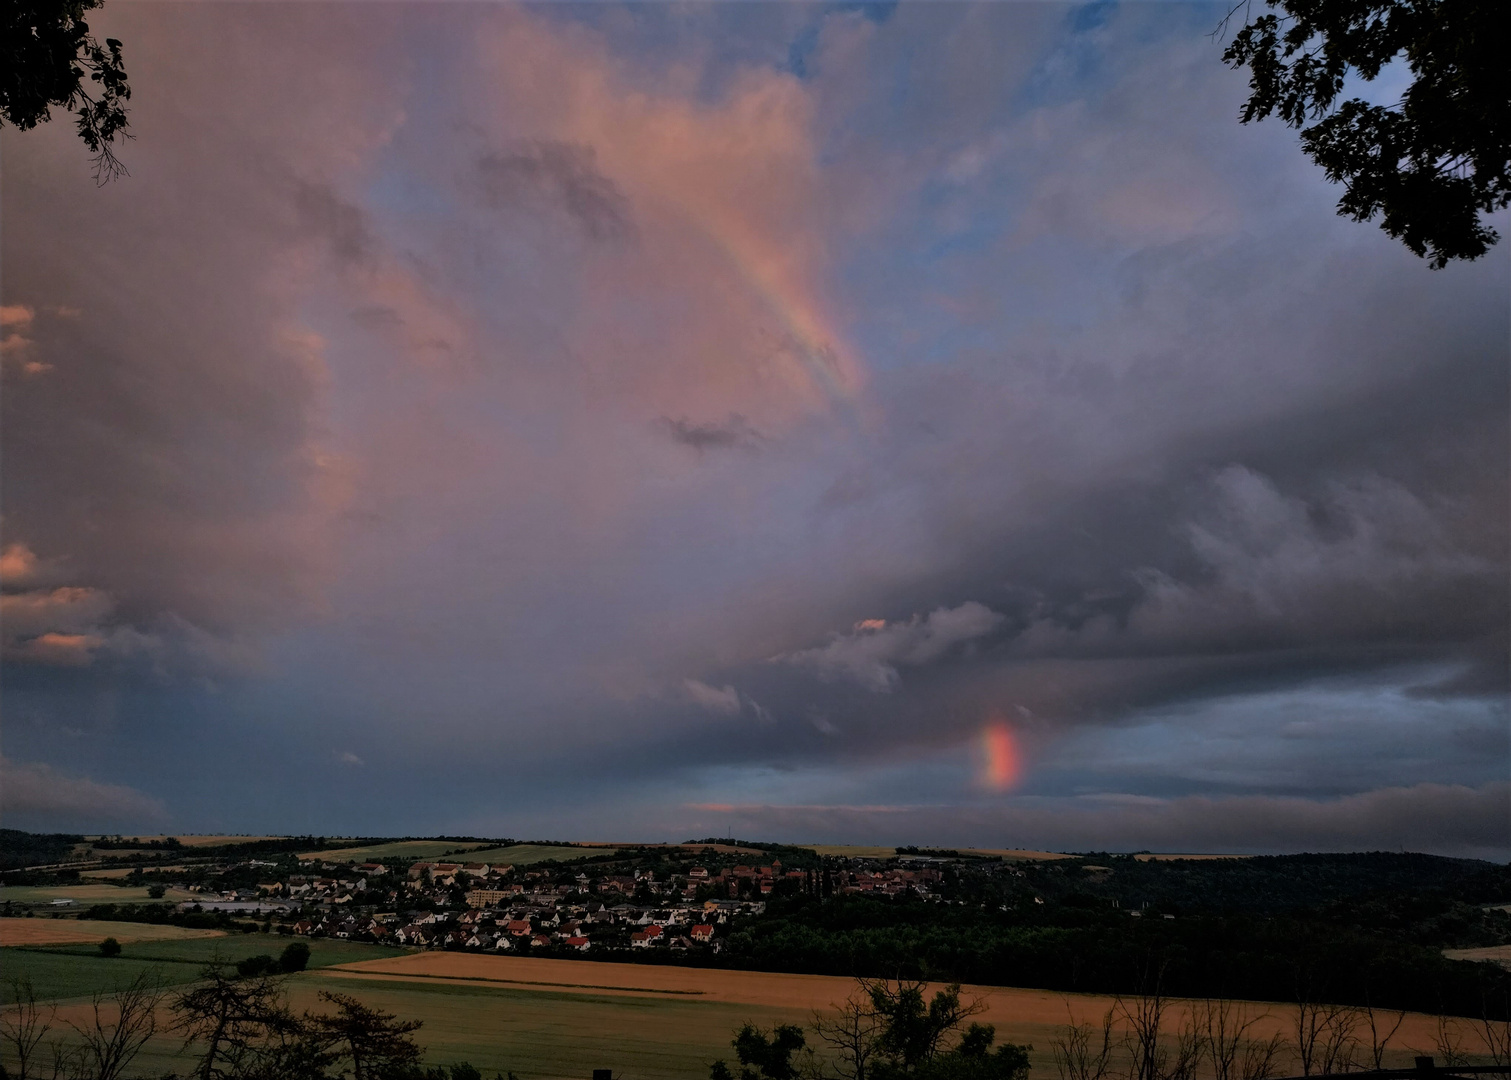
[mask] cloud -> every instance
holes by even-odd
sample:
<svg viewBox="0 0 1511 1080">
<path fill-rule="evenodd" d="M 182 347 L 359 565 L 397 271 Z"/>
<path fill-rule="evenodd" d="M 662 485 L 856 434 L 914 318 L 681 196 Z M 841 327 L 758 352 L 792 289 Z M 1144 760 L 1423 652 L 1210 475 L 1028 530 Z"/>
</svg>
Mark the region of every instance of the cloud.
<svg viewBox="0 0 1511 1080">
<path fill-rule="evenodd" d="M 628 200 L 615 184 L 599 171 L 593 146 L 536 139 L 519 144 L 510 151 L 483 155 L 477 162 L 476 169 L 485 200 L 493 208 L 530 209 L 544 202 L 562 209 L 590 239 L 599 241 L 621 239 L 634 233 Z"/>
<path fill-rule="evenodd" d="M 0 808 L 10 826 L 35 829 L 72 829 L 111 826 L 132 826 L 161 823 L 168 817 L 162 801 L 127 786 L 97 782 L 87 778 L 65 776 L 46 764 L 19 762 L 0 758 Z"/>
<path fill-rule="evenodd" d="M 34 319 L 35 311 L 29 306 L 22 304 L 0 306 L 0 327 L 15 327 L 19 328 L 29 326 Z"/>
<path fill-rule="evenodd" d="M 343 764 L 359 767 L 365 766 L 365 762 L 361 757 L 350 751 L 343 751 L 336 753 L 336 760 Z"/>
<path fill-rule="evenodd" d="M 707 450 L 741 447 L 746 448 L 757 448 L 765 441 L 762 435 L 757 431 L 740 414 L 733 414 L 724 422 L 696 423 L 685 418 L 679 419 L 662 418 L 662 422 L 674 441 L 700 452 Z"/>
<path fill-rule="evenodd" d="M 740 695 L 733 686 L 726 685 L 719 689 L 695 679 L 686 679 L 683 684 L 683 688 L 690 700 L 696 704 L 710 711 L 731 715 L 737 714 L 741 707 Z"/>
<path fill-rule="evenodd" d="M 820 839 L 896 844 L 917 842 L 1060 851 L 1137 850 L 1238 854 L 1311 851 L 1408 850 L 1503 861 L 1511 856 L 1511 783 L 1500 782 L 1478 787 L 1430 784 L 1380 789 L 1332 799 L 1263 796 L 1151 798 L 1120 795 L 1095 795 L 1056 799 L 1015 798 L 1003 805 L 977 806 L 838 805 L 705 807 L 729 816 L 724 821 L 754 834 L 813 842 Z"/>
<path fill-rule="evenodd" d="M 38 570 L 38 561 L 34 553 L 23 543 L 9 543 L 0 554 L 0 583 L 12 586 L 29 584 Z"/>
<path fill-rule="evenodd" d="M 778 656 L 776 660 L 817 672 L 824 678 L 846 678 L 873 692 L 886 694 L 901 682 L 897 665 L 918 666 L 938 660 L 955 646 L 987 636 L 1004 621 L 1003 616 L 972 600 L 951 609 L 941 607 L 922 617 L 916 615 L 905 623 L 872 619 L 862 620 L 849 635 L 835 634 L 827 645 Z"/>
</svg>

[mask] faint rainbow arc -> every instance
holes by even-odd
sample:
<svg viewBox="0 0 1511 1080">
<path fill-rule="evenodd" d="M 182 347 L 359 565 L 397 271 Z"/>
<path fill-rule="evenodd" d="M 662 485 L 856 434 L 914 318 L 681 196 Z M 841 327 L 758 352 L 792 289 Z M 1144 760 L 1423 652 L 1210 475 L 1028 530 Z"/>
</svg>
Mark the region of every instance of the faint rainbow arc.
<svg viewBox="0 0 1511 1080">
<path fill-rule="evenodd" d="M 816 309 L 816 305 L 779 270 L 780 259 L 762 251 L 762 244 L 739 229 L 717 221 L 714 215 L 689 213 L 688 218 L 724 256 L 742 279 L 753 289 L 799 347 L 800 357 L 807 374 L 831 401 L 848 402 L 856 398 L 864 384 L 864 369 L 841 334 Z"/>
</svg>

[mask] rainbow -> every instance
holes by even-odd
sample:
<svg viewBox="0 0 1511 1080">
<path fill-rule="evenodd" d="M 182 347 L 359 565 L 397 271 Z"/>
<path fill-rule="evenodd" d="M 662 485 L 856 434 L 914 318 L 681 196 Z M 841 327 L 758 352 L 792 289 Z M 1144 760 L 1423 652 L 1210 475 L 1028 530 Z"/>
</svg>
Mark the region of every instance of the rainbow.
<svg viewBox="0 0 1511 1080">
<path fill-rule="evenodd" d="M 861 363 L 800 281 L 796 280 L 787 260 L 766 241 L 732 221 L 721 221 L 717 214 L 689 214 L 690 218 L 780 322 L 791 351 L 818 398 L 834 404 L 854 401 L 865 382 Z"/>
<path fill-rule="evenodd" d="M 991 789 L 997 791 L 1006 791 L 1014 787 L 1021 777 L 1023 766 L 1022 755 L 1012 729 L 1003 721 L 994 718 L 985 725 L 981 734 L 983 758 L 982 782 Z"/>
</svg>

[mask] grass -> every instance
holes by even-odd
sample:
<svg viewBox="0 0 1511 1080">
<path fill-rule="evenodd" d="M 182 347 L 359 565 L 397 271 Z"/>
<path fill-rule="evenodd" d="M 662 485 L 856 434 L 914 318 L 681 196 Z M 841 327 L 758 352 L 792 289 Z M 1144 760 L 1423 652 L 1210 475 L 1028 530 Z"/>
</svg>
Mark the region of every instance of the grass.
<svg viewBox="0 0 1511 1080">
<path fill-rule="evenodd" d="M 435 859 L 461 849 L 465 850 L 469 845 L 455 841 L 417 840 L 365 845 L 303 853 L 298 858 L 305 859 L 318 859 L 334 862 L 355 862 L 372 861 L 390 858 Z M 469 853 L 465 860 L 474 862 Z"/>
<path fill-rule="evenodd" d="M 611 856 L 617 853 L 617 849 L 609 848 L 566 846 L 551 846 L 523 844 L 497 848 L 492 848 L 466 854 L 460 861 L 523 865 L 530 865 L 550 860 L 571 860 L 593 857 Z"/>
<path fill-rule="evenodd" d="M 199 938 L 225 936 L 221 931 L 187 928 L 174 925 L 121 921 L 39 918 L 0 918 L 0 946 L 39 947 L 82 943 L 96 944 L 105 937 L 115 937 L 121 942 L 167 939 Z"/>
<path fill-rule="evenodd" d="M 294 1011 L 321 1010 L 320 990 L 352 994 L 370 1006 L 423 1024 L 416 1036 L 432 1065 L 470 1061 L 486 1075 L 512 1071 L 522 1080 L 582 1079 L 594 1068 L 608 1068 L 624 1080 L 705 1080 L 712 1060 L 733 1058 L 729 1039 L 744 1022 L 767 1028 L 779 1023 L 809 1024 L 812 1007 L 844 995 L 849 980 L 789 975 L 794 993 L 772 999 L 771 973 L 697 972 L 689 969 L 679 975 L 684 980 L 711 979 L 736 999 L 722 998 L 558 990 L 440 981 L 389 981 L 364 977 L 362 972 L 310 972 L 289 978 L 287 986 Z M 1023 990 L 994 990 L 991 1010 L 982 1018 L 996 1024 L 999 1040 L 1032 1044 L 1033 1076 L 1042 1080 L 1055 1074 L 1048 1047 L 1068 1018 L 1096 1021 L 1111 999 Z M 183 1074 L 189 1062 L 178 1039 L 167 1033 L 158 1035 L 130 1068 L 133 1075 Z M 1435 1018 L 1411 1014 L 1386 1063 L 1390 1066 L 1409 1063 L 1412 1046 L 1432 1045 Z M 1249 1005 L 1248 1009 L 1266 1014 L 1259 1037 L 1282 1030 L 1291 1022 L 1286 1006 Z M 250 946 L 245 952 L 270 951 L 288 939 L 253 936 L 220 940 L 223 946 Z M 314 961 L 329 963 L 335 956 L 368 947 L 316 941 Z M 541 961 L 533 963 L 589 971 L 595 980 L 612 980 L 611 965 Z M 129 977 L 129 965 L 151 962 L 129 954 L 116 961 L 96 961 L 96 965 Z M 59 1021 L 80 1020 L 85 1006 L 65 1003 L 58 1009 Z M 175 942 L 170 952 L 193 951 L 194 942 Z M 632 969 L 624 977 L 643 981 L 648 972 Z M 192 965 L 165 963 L 164 967 L 193 971 Z"/>
<path fill-rule="evenodd" d="M 57 1000 L 86 997 L 98 991 L 109 992 L 145 970 L 152 970 L 167 986 L 192 982 L 205 964 L 216 958 L 233 962 L 258 954 L 278 956 L 293 939 L 279 935 L 243 934 L 214 938 L 145 941 L 125 944 L 121 956 L 106 959 L 99 954 L 97 944 L 7 948 L 1 953 L 6 983 L 0 986 L 0 1003 L 9 1004 L 13 996 L 7 981 L 21 976 L 30 979 L 38 999 Z M 328 939 L 302 939 L 311 948 L 310 968 L 404 955 L 406 950 Z"/>
<path fill-rule="evenodd" d="M 417 840 L 360 846 L 301 854 L 302 859 L 321 859 L 332 862 L 356 862 L 380 860 L 387 858 L 402 858 L 464 862 L 503 863 L 518 865 L 529 865 L 549 860 L 565 860 L 615 854 L 615 849 L 568 846 L 549 846 L 525 844 L 470 850 L 454 841 L 435 841 Z"/>
<path fill-rule="evenodd" d="M 48 904 L 55 899 L 70 899 L 81 905 L 97 903 L 134 903 L 151 902 L 147 886 L 120 886 L 107 883 L 85 884 L 61 886 L 0 886 L 0 903 L 9 902 L 20 904 Z M 193 899 L 193 894 L 181 890 L 169 889 L 161 902 L 177 902 Z"/>
</svg>

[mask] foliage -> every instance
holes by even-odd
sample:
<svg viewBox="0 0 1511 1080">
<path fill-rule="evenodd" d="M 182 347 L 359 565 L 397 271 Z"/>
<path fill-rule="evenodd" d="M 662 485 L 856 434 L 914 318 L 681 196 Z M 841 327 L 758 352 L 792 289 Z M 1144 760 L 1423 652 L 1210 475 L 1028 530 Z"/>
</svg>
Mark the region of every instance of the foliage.
<svg viewBox="0 0 1511 1080">
<path fill-rule="evenodd" d="M 1228 45 L 1223 59 L 1235 68 L 1249 68 L 1251 94 L 1240 116 L 1244 123 L 1274 115 L 1301 132 L 1303 151 L 1346 189 L 1338 204 L 1338 213 L 1363 222 L 1380 216 L 1382 229 L 1438 269 L 1455 259 L 1477 259 L 1499 238 L 1483 216 L 1511 204 L 1511 74 L 1504 55 L 1504 34 L 1494 30 L 1505 14 L 1498 0 L 1265 0 L 1268 11 L 1246 24 Z M 1337 103 L 1350 73 L 1371 81 L 1402 56 L 1413 80 L 1397 103 L 1382 107 L 1356 97 Z"/>
<path fill-rule="evenodd" d="M 120 955 L 122 951 L 122 946 L 115 937 L 108 937 L 99 943 L 98 947 L 101 957 L 112 958 Z"/>
<path fill-rule="evenodd" d="M 800 1072 L 792 1061 L 792 1055 L 805 1049 L 805 1037 L 801 1027 L 789 1024 L 776 1026 L 768 1033 L 746 1022 L 731 1041 L 741 1065 L 740 1080 L 796 1080 Z M 711 1078 L 717 1080 L 721 1071 L 727 1077 L 728 1071 L 721 1060 L 711 1066 Z"/>
<path fill-rule="evenodd" d="M 108 37 L 102 45 L 91 34 L 83 14 L 101 5 L 101 0 L 9 0 L 0 32 L 0 118 L 25 131 L 49 120 L 52 106 L 63 107 L 74 113 L 77 131 L 94 157 L 96 181 L 101 183 L 125 173 L 124 165 L 114 155 L 115 138 L 129 138 L 125 103 L 131 95 L 123 63 L 121 41 Z"/>
<path fill-rule="evenodd" d="M 245 962 L 233 974 L 216 962 L 203 970 L 198 985 L 180 994 L 172 1001 L 176 1029 L 183 1034 L 185 1047 L 198 1043 L 204 1048 L 194 1075 L 201 1080 L 219 1080 L 263 1073 L 276 1061 L 278 1066 L 287 1070 L 293 1064 L 288 1057 L 310 1058 L 303 1045 L 295 1056 L 284 1050 L 291 1043 L 299 1042 L 300 1026 L 286 1008 L 280 983 L 259 971 L 252 976 L 241 970 Z"/>
<path fill-rule="evenodd" d="M 279 971 L 286 973 L 293 973 L 303 971 L 307 968 L 310 957 L 310 946 L 303 942 L 292 942 L 283 951 L 278 962 Z"/>
<path fill-rule="evenodd" d="M 334 1013 L 307 1017 L 306 1022 L 313 1033 L 322 1038 L 339 1053 L 341 1058 L 350 1060 L 354 1080 L 390 1080 L 414 1071 L 423 1052 L 410 1035 L 421 1027 L 420 1021 L 400 1021 L 393 1015 L 367 1006 L 352 996 L 321 990 L 320 999 L 334 1006 Z"/>
<path fill-rule="evenodd" d="M 28 866 L 61 862 L 67 859 L 75 845 L 83 842 L 84 838 L 76 834 L 34 834 L 14 829 L 0 828 L 0 870 L 12 870 Z M 0 73 L 0 86 L 7 76 Z M 0 45 L 0 56 L 3 56 L 4 45 Z"/>
</svg>

